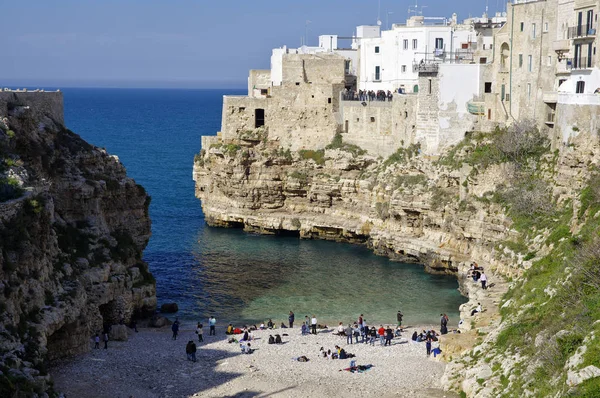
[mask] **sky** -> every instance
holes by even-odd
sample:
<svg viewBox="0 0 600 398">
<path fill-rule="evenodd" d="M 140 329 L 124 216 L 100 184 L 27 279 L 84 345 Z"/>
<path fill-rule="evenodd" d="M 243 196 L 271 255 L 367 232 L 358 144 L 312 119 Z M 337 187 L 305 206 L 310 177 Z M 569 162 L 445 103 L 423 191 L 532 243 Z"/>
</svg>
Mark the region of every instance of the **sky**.
<svg viewBox="0 0 600 398">
<path fill-rule="evenodd" d="M 299 47 L 306 30 L 308 45 L 317 45 L 319 34 L 352 35 L 356 26 L 375 24 L 379 15 L 383 26 L 406 21 L 409 4 L 414 6 L 414 0 L 124 0 L 2 0 L 0 8 L 0 87 L 33 86 L 102 87 L 179 87 L 202 88 L 245 88 L 249 69 L 269 69 L 271 49 L 286 45 L 292 48 Z M 425 16 L 450 16 L 456 11 L 460 20 L 473 16 L 480 16 L 485 11 L 486 0 L 418 0 L 419 10 Z M 503 11 L 505 3 L 499 0 L 487 0 L 490 12 Z"/>
</svg>

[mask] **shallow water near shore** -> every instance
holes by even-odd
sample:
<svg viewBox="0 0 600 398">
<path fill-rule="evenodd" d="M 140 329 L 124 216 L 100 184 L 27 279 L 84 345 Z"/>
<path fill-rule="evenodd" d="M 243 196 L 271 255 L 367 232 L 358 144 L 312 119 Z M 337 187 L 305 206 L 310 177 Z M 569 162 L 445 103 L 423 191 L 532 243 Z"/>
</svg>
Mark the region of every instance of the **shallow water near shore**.
<svg viewBox="0 0 600 398">
<path fill-rule="evenodd" d="M 398 263 L 374 255 L 364 247 L 323 241 L 303 240 L 293 237 L 258 236 L 237 230 L 210 228 L 205 225 L 199 201 L 195 198 L 192 177 L 193 156 L 200 150 L 200 135 L 214 135 L 220 129 L 222 94 L 244 94 L 235 90 L 76 89 L 64 89 L 66 125 L 90 143 L 107 149 L 112 154 L 117 155 L 127 168 L 128 174 L 145 187 L 152 198 L 150 209 L 153 235 L 143 256 L 157 280 L 158 303 L 176 301 L 181 309 L 177 315 L 182 319 L 206 321 L 208 315 L 215 314 L 219 323 L 255 323 L 271 318 L 278 323 L 287 320 L 287 312 L 294 310 L 298 325 L 305 316 L 315 314 L 321 323 L 349 322 L 363 313 L 368 323 L 394 322 L 396 311 L 400 309 L 404 314 L 404 324 L 438 324 L 439 313 L 448 313 L 452 324 L 458 323 L 458 307 L 467 300 L 459 294 L 457 281 L 454 277 L 429 275 L 419 265 Z"/>
</svg>

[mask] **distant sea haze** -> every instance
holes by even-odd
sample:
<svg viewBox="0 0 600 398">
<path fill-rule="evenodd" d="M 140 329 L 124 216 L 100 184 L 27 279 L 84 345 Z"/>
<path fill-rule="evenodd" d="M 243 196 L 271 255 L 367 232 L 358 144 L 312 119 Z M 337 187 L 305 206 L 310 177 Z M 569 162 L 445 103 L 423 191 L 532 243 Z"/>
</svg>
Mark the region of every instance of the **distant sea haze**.
<svg viewBox="0 0 600 398">
<path fill-rule="evenodd" d="M 405 323 L 438 325 L 440 312 L 450 315 L 450 324 L 458 324 L 458 307 L 467 300 L 459 294 L 456 278 L 426 274 L 419 265 L 397 263 L 374 255 L 364 247 L 347 244 L 247 234 L 239 230 L 210 228 L 205 225 L 200 203 L 194 196 L 192 172 L 194 154 L 200 152 L 200 135 L 214 135 L 220 128 L 223 95 L 243 95 L 244 90 L 110 89 L 90 89 L 64 88 L 65 120 L 68 127 L 90 143 L 105 148 L 123 162 L 130 176 L 145 187 L 151 196 L 152 236 L 144 256 L 157 280 L 158 303 L 177 302 L 180 309 L 178 315 L 182 320 L 206 322 L 209 316 L 214 314 L 220 324 L 258 323 L 270 318 L 278 323 L 287 321 L 288 311 L 293 310 L 299 323 L 304 316 L 315 314 L 321 323 L 335 324 L 355 320 L 362 312 L 368 323 L 395 323 L 396 311 L 403 310 Z"/>
</svg>

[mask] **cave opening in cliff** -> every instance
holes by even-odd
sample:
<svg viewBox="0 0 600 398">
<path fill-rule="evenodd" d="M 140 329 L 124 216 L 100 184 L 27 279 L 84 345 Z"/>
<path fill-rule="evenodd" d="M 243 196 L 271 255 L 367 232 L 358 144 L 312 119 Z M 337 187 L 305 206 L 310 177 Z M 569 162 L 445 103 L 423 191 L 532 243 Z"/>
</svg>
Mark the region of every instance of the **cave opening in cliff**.
<svg viewBox="0 0 600 398">
<path fill-rule="evenodd" d="M 50 361 L 69 357 L 86 352 L 89 347 L 91 335 L 95 331 L 91 331 L 83 324 L 76 320 L 76 321 L 66 324 L 52 334 L 47 337 L 47 359 Z"/>
<path fill-rule="evenodd" d="M 115 299 L 105 304 L 100 305 L 99 308 L 100 314 L 102 318 L 103 325 L 111 325 L 119 323 L 119 314 Z"/>
<path fill-rule="evenodd" d="M 300 231 L 298 230 L 280 230 L 276 232 L 278 236 L 300 238 Z"/>
</svg>

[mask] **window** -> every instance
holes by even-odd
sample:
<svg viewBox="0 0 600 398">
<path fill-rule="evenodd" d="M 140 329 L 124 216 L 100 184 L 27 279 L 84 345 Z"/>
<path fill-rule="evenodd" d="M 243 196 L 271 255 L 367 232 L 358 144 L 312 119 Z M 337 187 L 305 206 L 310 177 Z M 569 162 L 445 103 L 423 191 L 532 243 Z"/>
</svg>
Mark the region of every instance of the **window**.
<svg viewBox="0 0 600 398">
<path fill-rule="evenodd" d="M 402 65 L 401 68 L 402 73 L 406 73 L 406 65 Z"/>
<path fill-rule="evenodd" d="M 380 71 L 380 66 L 375 66 L 375 72 L 374 81 L 379 81 L 381 80 Z"/>
<path fill-rule="evenodd" d="M 268 89 L 261 89 L 260 92 L 261 90 L 261 95 L 268 95 Z"/>
<path fill-rule="evenodd" d="M 583 81 L 577 81 L 576 86 L 576 93 L 584 93 L 585 89 L 585 82 Z"/>
<path fill-rule="evenodd" d="M 468 49 L 468 43 L 461 43 L 461 49 Z M 483 49 L 485 50 L 485 43 L 484 46 L 483 44 L 484 48 Z"/>
<path fill-rule="evenodd" d="M 428 79 L 428 93 L 431 94 L 432 92 L 432 79 Z"/>
<path fill-rule="evenodd" d="M 548 56 L 547 59 L 548 64 L 546 65 L 551 66 L 552 64 L 552 57 L 550 56 Z"/>
<path fill-rule="evenodd" d="M 481 57 L 480 60 L 480 62 L 478 63 L 482 64 L 486 64 L 487 62 L 487 57 Z"/>
<path fill-rule="evenodd" d="M 587 12 L 587 16 L 586 29 L 588 34 L 590 34 L 590 31 L 593 27 L 593 10 L 588 10 Z"/>
<path fill-rule="evenodd" d="M 505 99 L 505 84 L 502 84 L 501 87 L 501 100 L 504 101 Z"/>
<path fill-rule="evenodd" d="M 403 48 L 404 50 L 408 50 L 408 39 L 404 39 L 403 42 Z"/>
<path fill-rule="evenodd" d="M 531 84 L 529 83 L 527 83 L 527 97 L 530 98 L 531 96 Z"/>
<path fill-rule="evenodd" d="M 375 121 L 375 117 L 370 117 L 370 120 L 373 124 Z"/>
<path fill-rule="evenodd" d="M 239 107 L 238 111 L 241 112 L 245 111 L 245 107 Z"/>
<path fill-rule="evenodd" d="M 440 50 L 443 49 L 443 38 L 436 38 L 435 41 L 435 48 L 436 50 Z"/>
<path fill-rule="evenodd" d="M 493 48 L 493 44 L 490 44 L 489 47 L 490 50 L 494 49 Z"/>
<path fill-rule="evenodd" d="M 549 28 L 549 26 L 548 22 L 545 22 L 544 25 L 543 31 L 546 32 L 548 32 Z"/>
<path fill-rule="evenodd" d="M 532 38 L 535 39 L 536 37 L 536 25 L 534 22 L 532 25 Z"/>
<path fill-rule="evenodd" d="M 379 46 L 375 46 L 375 53 L 379 53 L 380 51 L 380 47 Z"/>
<path fill-rule="evenodd" d="M 412 47 L 413 49 L 417 49 L 418 45 L 418 43 L 417 39 L 413 39 L 412 44 L 413 44 Z"/>
<path fill-rule="evenodd" d="M 332 102 L 332 98 L 328 98 L 328 104 L 331 104 Z"/>
<path fill-rule="evenodd" d="M 255 128 L 257 128 L 265 125 L 265 111 L 266 110 L 257 108 L 256 110 L 255 108 Z"/>
<path fill-rule="evenodd" d="M 521 22 L 520 25 L 520 31 L 523 32 L 524 30 L 524 22 Z"/>
<path fill-rule="evenodd" d="M 519 54 L 519 67 L 522 67 L 523 65 L 523 54 Z"/>
<path fill-rule="evenodd" d="M 528 71 L 531 72 L 532 70 L 532 55 L 528 55 Z"/>
<path fill-rule="evenodd" d="M 484 92 L 487 93 L 492 93 L 492 82 L 485 82 L 484 87 Z"/>
</svg>

